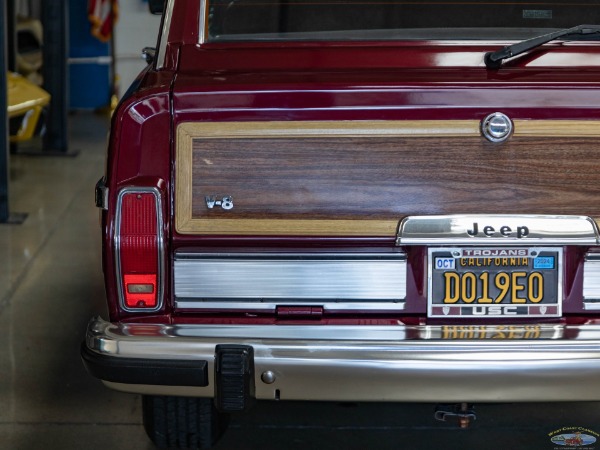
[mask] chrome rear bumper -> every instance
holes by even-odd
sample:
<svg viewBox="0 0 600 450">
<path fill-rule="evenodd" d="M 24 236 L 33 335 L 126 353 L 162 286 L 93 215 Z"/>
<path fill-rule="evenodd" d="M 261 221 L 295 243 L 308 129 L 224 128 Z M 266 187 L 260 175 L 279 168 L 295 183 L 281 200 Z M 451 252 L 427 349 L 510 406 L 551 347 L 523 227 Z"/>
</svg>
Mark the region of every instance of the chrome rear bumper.
<svg viewBox="0 0 600 450">
<path fill-rule="evenodd" d="M 157 395 L 177 395 L 213 397 L 215 392 L 214 358 L 216 345 L 240 344 L 253 347 L 255 374 L 254 378 L 256 398 L 263 399 L 353 401 L 464 402 L 582 401 L 600 400 L 600 325 L 571 326 L 551 325 L 542 326 L 542 339 L 512 340 L 442 340 L 439 335 L 441 327 L 425 326 L 373 326 L 199 325 L 159 325 L 110 323 L 96 317 L 89 323 L 84 350 L 104 360 L 135 360 L 159 367 L 177 365 L 177 361 L 207 362 L 207 377 L 205 385 L 192 386 L 161 384 L 140 384 L 134 380 L 127 383 L 103 380 L 112 388 L 128 392 Z"/>
</svg>

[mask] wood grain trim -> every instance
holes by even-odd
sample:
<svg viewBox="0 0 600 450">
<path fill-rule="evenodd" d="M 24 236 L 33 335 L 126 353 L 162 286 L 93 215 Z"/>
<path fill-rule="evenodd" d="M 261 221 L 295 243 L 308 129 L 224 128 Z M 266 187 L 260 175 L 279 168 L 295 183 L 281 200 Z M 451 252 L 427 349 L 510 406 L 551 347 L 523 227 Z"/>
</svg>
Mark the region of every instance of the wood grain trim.
<svg viewBox="0 0 600 450">
<path fill-rule="evenodd" d="M 514 120 L 514 135 L 521 137 L 600 137 L 600 121 L 596 120 Z"/>
<path fill-rule="evenodd" d="M 177 140 L 176 159 L 175 164 L 176 168 L 175 185 L 175 218 L 176 230 L 181 233 L 191 233 L 200 232 L 193 223 L 192 216 L 192 155 L 193 135 L 188 131 L 189 127 L 181 126 L 177 130 Z"/>
<path fill-rule="evenodd" d="M 228 235 L 249 235 L 272 236 L 288 235 L 299 236 L 357 236 L 380 237 L 396 237 L 399 221 L 367 220 L 305 220 L 253 219 L 189 219 L 183 228 L 176 226 L 178 233 L 187 234 Z"/>
<path fill-rule="evenodd" d="M 480 122 L 475 120 L 416 120 L 412 121 L 309 121 L 237 122 L 201 123 L 193 122 L 180 124 L 178 129 L 186 131 L 188 135 L 203 138 L 221 138 L 225 137 L 238 138 L 265 137 L 273 138 L 282 137 L 351 137 L 372 136 L 423 137 L 480 136 Z M 514 123 L 514 135 L 520 137 L 600 137 L 600 120 L 530 120 L 516 119 Z"/>
<path fill-rule="evenodd" d="M 193 122 L 179 124 L 178 131 L 185 131 L 187 135 L 199 138 L 246 138 L 259 137 L 263 138 L 318 137 L 355 137 L 374 136 L 383 137 L 387 136 L 410 137 L 480 136 L 479 122 L 472 120 L 424 120 L 420 121 L 309 121 L 235 122 L 203 123 Z"/>
</svg>

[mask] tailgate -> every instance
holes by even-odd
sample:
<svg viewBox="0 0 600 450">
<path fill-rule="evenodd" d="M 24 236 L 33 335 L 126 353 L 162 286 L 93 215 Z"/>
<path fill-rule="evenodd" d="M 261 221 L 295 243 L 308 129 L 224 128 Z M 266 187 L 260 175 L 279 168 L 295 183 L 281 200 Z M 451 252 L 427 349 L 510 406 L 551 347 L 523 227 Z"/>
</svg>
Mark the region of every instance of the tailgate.
<svg viewBox="0 0 600 450">
<path fill-rule="evenodd" d="M 319 318 L 329 313 L 395 313 L 427 315 L 430 319 L 527 318 L 556 320 L 566 314 L 597 310 L 600 291 L 595 280 L 600 263 L 592 250 L 598 243 L 597 223 L 600 176 L 595 164 L 600 145 L 595 138 L 569 136 L 595 127 L 595 122 L 530 121 L 516 121 L 514 136 L 502 144 L 487 142 L 480 134 L 477 120 L 425 121 L 325 121 L 182 123 L 177 126 L 176 167 L 176 231 L 182 236 L 189 236 L 175 254 L 175 305 L 180 312 L 206 310 L 269 311 L 301 318 Z M 231 245 L 217 251 L 191 245 L 194 236 L 262 239 L 266 238 L 305 237 L 304 248 L 260 248 L 249 251 Z M 375 237 L 389 238 L 389 248 L 352 249 Z M 322 238 L 347 238 L 344 248 L 326 245 Z M 539 136 L 552 130 L 554 137 Z"/>
</svg>

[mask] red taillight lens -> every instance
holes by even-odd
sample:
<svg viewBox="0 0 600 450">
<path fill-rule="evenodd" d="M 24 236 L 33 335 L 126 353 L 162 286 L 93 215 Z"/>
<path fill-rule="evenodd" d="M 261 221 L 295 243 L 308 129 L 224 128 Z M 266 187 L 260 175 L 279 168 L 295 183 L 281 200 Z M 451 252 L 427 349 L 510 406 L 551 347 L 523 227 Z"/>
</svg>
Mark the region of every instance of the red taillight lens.
<svg viewBox="0 0 600 450">
<path fill-rule="evenodd" d="M 120 196 L 120 222 L 118 228 L 117 248 L 120 272 L 119 277 L 122 306 L 126 309 L 136 310 L 149 309 L 156 309 L 158 305 L 158 286 L 160 278 L 160 243 L 158 215 L 159 211 L 158 196 L 153 192 L 128 192 Z"/>
</svg>

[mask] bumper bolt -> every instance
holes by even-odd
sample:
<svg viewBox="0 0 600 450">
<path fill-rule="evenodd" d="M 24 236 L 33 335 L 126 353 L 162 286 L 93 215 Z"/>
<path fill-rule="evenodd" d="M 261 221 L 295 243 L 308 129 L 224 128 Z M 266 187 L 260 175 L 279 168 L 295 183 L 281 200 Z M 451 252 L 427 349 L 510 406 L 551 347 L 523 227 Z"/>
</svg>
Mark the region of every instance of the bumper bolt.
<svg viewBox="0 0 600 450">
<path fill-rule="evenodd" d="M 261 380 L 266 384 L 271 384 L 275 382 L 276 378 L 275 373 L 271 371 L 264 371 L 261 376 Z"/>
</svg>

